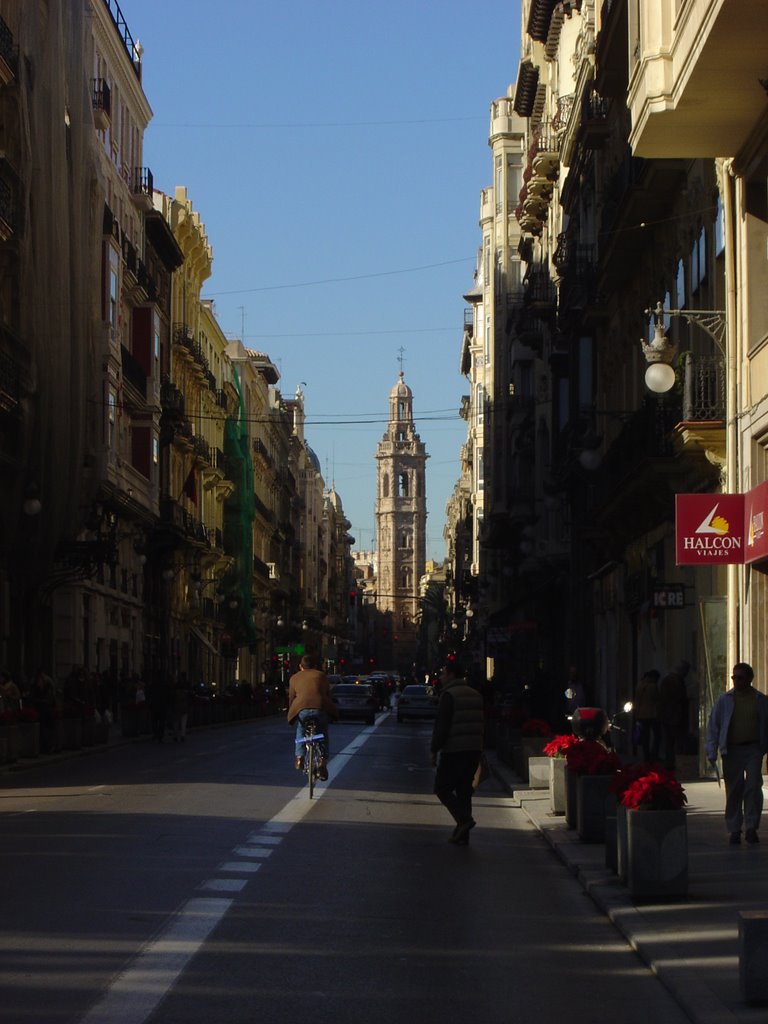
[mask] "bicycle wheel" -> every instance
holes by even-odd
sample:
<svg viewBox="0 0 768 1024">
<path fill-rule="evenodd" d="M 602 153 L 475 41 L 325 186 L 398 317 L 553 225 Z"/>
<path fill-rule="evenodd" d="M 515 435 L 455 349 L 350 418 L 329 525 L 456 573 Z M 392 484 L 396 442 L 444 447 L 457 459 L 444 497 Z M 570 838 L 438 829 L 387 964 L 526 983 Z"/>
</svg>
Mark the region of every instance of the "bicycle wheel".
<svg viewBox="0 0 768 1024">
<path fill-rule="evenodd" d="M 305 763 L 308 778 L 309 792 L 309 798 L 313 799 L 316 769 L 315 760 L 314 725 L 311 723 L 307 730 L 306 735 L 307 740 L 306 747 Z"/>
</svg>

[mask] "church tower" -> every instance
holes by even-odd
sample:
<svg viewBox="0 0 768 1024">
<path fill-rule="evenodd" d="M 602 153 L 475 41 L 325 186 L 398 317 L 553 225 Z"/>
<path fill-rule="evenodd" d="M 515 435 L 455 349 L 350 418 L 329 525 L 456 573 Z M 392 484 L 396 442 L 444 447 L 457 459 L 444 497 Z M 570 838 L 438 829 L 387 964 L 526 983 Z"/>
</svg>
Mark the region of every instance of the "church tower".
<svg viewBox="0 0 768 1024">
<path fill-rule="evenodd" d="M 425 571 L 426 551 L 426 503 L 425 470 L 427 456 L 424 446 L 414 428 L 412 390 L 405 384 L 401 368 L 398 381 L 390 392 L 388 426 L 377 448 L 377 495 L 375 517 L 377 539 L 377 609 L 382 627 L 379 634 L 378 655 L 379 667 L 408 672 L 413 668 L 418 648 L 419 620 L 419 583 Z"/>
</svg>

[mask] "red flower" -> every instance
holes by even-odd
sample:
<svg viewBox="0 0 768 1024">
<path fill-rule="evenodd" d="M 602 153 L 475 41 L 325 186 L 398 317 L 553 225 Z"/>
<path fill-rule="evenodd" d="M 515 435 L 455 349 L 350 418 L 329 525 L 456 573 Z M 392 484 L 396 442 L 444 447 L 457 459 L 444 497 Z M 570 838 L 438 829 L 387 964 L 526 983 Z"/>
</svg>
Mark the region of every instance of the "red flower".
<svg viewBox="0 0 768 1024">
<path fill-rule="evenodd" d="M 522 736 L 535 737 L 547 737 L 551 735 L 552 731 L 550 725 L 546 720 L 534 718 L 528 718 L 522 725 L 521 730 Z"/>
<path fill-rule="evenodd" d="M 573 734 L 557 735 L 547 744 L 543 747 L 543 754 L 548 757 L 555 758 L 565 758 L 568 749 L 577 743 L 581 742 L 578 737 Z"/>
<path fill-rule="evenodd" d="M 629 810 L 671 810 L 680 809 L 688 802 L 683 788 L 671 773 L 660 767 L 648 772 L 629 784 L 621 797 L 621 804 Z"/>
<path fill-rule="evenodd" d="M 620 761 L 616 754 L 609 750 L 596 740 L 585 739 L 567 748 L 565 756 L 567 760 L 568 770 L 578 775 L 612 775 L 620 766 Z"/>
<path fill-rule="evenodd" d="M 617 799 L 621 799 L 629 785 L 646 775 L 650 772 L 661 767 L 657 762 L 636 762 L 636 763 L 620 767 L 611 783 L 610 792 L 616 795 Z"/>
</svg>

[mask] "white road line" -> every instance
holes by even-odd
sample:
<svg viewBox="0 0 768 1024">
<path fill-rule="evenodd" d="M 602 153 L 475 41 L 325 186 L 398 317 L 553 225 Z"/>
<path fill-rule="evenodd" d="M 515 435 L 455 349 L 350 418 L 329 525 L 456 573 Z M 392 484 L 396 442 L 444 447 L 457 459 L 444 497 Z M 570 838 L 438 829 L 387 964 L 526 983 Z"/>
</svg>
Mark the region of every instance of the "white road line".
<svg viewBox="0 0 768 1024">
<path fill-rule="evenodd" d="M 273 848 L 260 848 L 253 846 L 249 846 L 245 847 L 236 847 L 233 852 L 239 856 L 265 859 L 270 856 L 273 851 Z"/>
<path fill-rule="evenodd" d="M 188 963 L 223 917 L 232 904 L 231 899 L 192 898 L 169 924 L 160 937 L 146 945 L 132 963 L 112 984 L 103 999 L 82 1018 L 81 1024 L 139 1024 L 146 1021 L 169 991 Z"/>
<path fill-rule="evenodd" d="M 220 892 L 240 892 L 245 886 L 248 880 L 230 879 L 220 879 L 215 878 L 206 880 L 197 887 L 202 890 Z"/>
<path fill-rule="evenodd" d="M 141 950 L 122 974 L 111 984 L 103 998 L 82 1018 L 79 1024 L 144 1024 L 171 989 L 190 961 L 233 904 L 233 899 L 206 897 L 191 898 L 170 921 L 162 933 Z M 242 856 L 267 858 L 284 835 L 308 814 L 315 804 L 309 798 L 306 785 L 280 812 L 262 826 L 261 831 L 254 831 L 248 838 L 249 846 L 235 848 L 234 853 Z M 367 728 L 329 762 L 329 781 L 335 779 L 347 765 L 352 757 L 367 741 L 386 716 L 380 716 L 375 725 Z M 203 891 L 235 893 L 241 891 L 248 883 L 248 878 L 210 878 L 197 887 Z M 224 862 L 218 870 L 251 874 L 257 872 L 262 863 L 246 862 Z M 325 788 L 316 789 L 316 798 L 322 798 Z"/>
</svg>

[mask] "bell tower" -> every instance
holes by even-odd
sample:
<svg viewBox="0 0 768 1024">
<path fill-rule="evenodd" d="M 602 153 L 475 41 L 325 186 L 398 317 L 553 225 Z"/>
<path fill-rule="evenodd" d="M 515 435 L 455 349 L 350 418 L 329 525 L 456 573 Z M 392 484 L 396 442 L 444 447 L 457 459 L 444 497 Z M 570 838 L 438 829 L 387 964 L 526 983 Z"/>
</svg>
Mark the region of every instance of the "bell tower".
<svg viewBox="0 0 768 1024">
<path fill-rule="evenodd" d="M 426 553 L 426 502 L 425 471 L 427 455 L 423 443 L 415 431 L 413 419 L 413 395 L 401 368 L 398 380 L 389 395 L 389 417 L 387 429 L 377 447 L 377 495 L 375 517 L 377 539 L 377 609 L 382 626 L 379 637 L 379 665 L 406 672 L 412 669 L 417 654 L 419 631 L 419 583 L 425 571 Z"/>
</svg>

